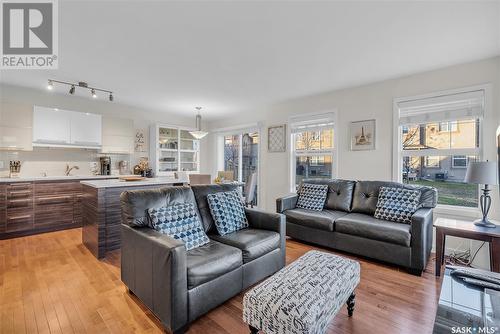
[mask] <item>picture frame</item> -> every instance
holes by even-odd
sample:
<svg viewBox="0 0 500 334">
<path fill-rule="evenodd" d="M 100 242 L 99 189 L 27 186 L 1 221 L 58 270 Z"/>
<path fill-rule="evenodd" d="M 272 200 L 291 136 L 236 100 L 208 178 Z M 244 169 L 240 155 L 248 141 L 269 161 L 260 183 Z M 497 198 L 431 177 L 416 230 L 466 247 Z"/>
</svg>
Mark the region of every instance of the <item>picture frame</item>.
<svg viewBox="0 0 500 334">
<path fill-rule="evenodd" d="M 376 150 L 376 119 L 371 119 L 369 120 L 355 121 L 350 123 L 350 147 L 351 151 L 355 151 Z"/>
<path fill-rule="evenodd" d="M 286 123 L 281 125 L 269 126 L 268 129 L 268 152 L 273 153 L 282 152 L 286 152 Z"/>
</svg>

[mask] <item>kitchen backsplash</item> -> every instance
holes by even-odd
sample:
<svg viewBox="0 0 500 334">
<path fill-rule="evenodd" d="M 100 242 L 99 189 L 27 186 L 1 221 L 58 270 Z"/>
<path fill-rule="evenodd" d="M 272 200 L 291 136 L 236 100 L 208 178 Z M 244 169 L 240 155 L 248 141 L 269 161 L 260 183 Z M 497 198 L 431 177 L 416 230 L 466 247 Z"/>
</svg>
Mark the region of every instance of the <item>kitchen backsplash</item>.
<svg viewBox="0 0 500 334">
<path fill-rule="evenodd" d="M 92 150 L 74 149 L 44 148 L 34 148 L 33 151 L 0 151 L 0 161 L 3 162 L 3 169 L 0 163 L 0 177 L 7 177 L 9 174 L 9 161 L 13 160 L 17 160 L 21 161 L 21 167 L 20 176 L 30 177 L 43 176 L 59 176 L 64 175 L 67 164 L 80 167 L 70 173 L 73 175 L 92 175 L 92 164 L 100 162 L 98 158 L 105 155 Z M 112 174 L 119 174 L 119 169 L 118 162 L 124 160 L 128 162 L 131 170 L 133 168 L 130 155 L 118 154 L 104 154 L 111 157 L 112 167 Z"/>
</svg>

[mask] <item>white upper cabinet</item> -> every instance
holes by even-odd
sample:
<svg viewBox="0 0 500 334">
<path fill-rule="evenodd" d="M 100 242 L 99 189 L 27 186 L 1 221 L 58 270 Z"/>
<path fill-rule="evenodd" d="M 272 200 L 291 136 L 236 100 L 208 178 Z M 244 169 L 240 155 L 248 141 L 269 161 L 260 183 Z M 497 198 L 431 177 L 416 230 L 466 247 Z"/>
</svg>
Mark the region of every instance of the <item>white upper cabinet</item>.
<svg viewBox="0 0 500 334">
<path fill-rule="evenodd" d="M 104 116 L 102 119 L 102 146 L 101 153 L 109 153 L 132 154 L 134 151 L 134 139 L 135 133 L 133 120 L 121 118 L 110 117 Z"/>
<path fill-rule="evenodd" d="M 0 101 L 0 150 L 32 150 L 32 106 L 28 104 L 14 103 L 4 100 Z"/>
<path fill-rule="evenodd" d="M 101 115 L 61 110 L 50 108 L 35 106 L 33 112 L 33 146 L 71 147 L 92 148 L 100 148 L 102 140 Z"/>
<path fill-rule="evenodd" d="M 101 115 L 94 114 L 88 113 L 74 112 L 70 112 L 70 118 L 71 130 L 70 132 L 71 144 L 78 146 L 93 147 L 100 147 L 102 142 Z"/>
<path fill-rule="evenodd" d="M 71 142 L 71 112 L 62 111 L 52 108 L 41 107 L 35 106 L 33 114 L 33 143 L 38 144 L 69 145 Z"/>
</svg>

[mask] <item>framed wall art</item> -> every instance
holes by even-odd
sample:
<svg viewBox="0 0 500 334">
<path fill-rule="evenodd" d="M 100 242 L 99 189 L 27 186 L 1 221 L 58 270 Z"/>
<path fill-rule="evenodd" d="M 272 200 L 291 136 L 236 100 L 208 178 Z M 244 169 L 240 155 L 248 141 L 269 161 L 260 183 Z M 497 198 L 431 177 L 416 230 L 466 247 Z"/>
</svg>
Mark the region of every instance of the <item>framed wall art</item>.
<svg viewBox="0 0 500 334">
<path fill-rule="evenodd" d="M 268 152 L 286 152 L 286 124 L 282 124 L 284 125 L 280 125 L 272 126 L 268 127 Z"/>
<path fill-rule="evenodd" d="M 376 122 L 375 118 L 370 120 L 356 121 L 350 123 L 350 145 L 352 151 L 369 150 L 374 150 L 376 147 Z"/>
</svg>

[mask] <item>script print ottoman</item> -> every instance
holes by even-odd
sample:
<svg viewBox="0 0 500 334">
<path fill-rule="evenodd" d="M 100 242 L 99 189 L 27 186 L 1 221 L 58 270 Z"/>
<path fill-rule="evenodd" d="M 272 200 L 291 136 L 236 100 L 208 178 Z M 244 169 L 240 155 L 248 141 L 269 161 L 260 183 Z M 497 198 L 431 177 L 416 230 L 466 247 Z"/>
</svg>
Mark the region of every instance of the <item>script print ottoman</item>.
<svg viewBox="0 0 500 334">
<path fill-rule="evenodd" d="M 318 251 L 309 251 L 297 260 L 264 281 L 246 293 L 243 299 L 243 321 L 249 325 L 251 333 L 256 333 L 260 330 L 267 334 L 315 334 L 324 333 L 328 325 L 344 304 L 347 303 L 348 313 L 351 317 L 354 309 L 355 289 L 359 283 L 360 277 L 360 266 L 358 262 L 335 255 Z"/>
</svg>

